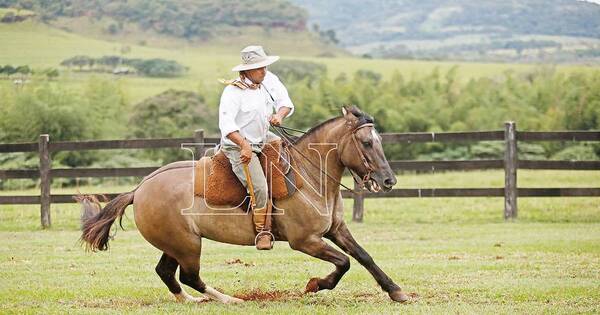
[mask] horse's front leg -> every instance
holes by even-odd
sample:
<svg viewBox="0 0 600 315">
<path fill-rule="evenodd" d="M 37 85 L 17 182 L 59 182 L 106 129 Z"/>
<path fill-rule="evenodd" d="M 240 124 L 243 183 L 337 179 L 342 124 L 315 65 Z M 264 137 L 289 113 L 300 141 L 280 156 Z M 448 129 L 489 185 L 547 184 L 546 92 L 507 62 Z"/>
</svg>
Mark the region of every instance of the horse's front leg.
<svg viewBox="0 0 600 315">
<path fill-rule="evenodd" d="M 334 248 L 317 236 L 312 236 L 306 239 L 290 241 L 290 247 L 293 249 L 298 250 L 316 258 L 330 262 L 336 266 L 335 270 L 324 278 L 311 278 L 307 284 L 304 292 L 316 292 L 320 290 L 327 289 L 331 290 L 335 287 L 341 278 L 350 268 L 350 261 L 349 257 Z"/>
<path fill-rule="evenodd" d="M 354 239 L 344 222 L 342 222 L 337 229 L 330 231 L 325 237 L 331 240 L 343 250 L 354 258 L 369 271 L 383 290 L 387 292 L 392 300 L 399 302 L 405 302 L 408 300 L 408 296 L 402 292 L 400 287 L 394 283 L 392 279 L 387 276 L 376 264 L 373 259 Z"/>
</svg>

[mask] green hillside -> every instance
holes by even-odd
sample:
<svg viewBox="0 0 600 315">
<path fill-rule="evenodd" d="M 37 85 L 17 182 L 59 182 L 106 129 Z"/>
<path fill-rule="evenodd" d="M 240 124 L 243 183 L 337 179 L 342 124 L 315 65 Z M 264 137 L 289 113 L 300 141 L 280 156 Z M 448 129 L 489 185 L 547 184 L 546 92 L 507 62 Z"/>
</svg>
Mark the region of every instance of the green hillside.
<svg viewBox="0 0 600 315">
<path fill-rule="evenodd" d="M 229 49 L 218 49 L 235 42 L 240 47 L 254 43 L 262 43 L 274 51 L 292 53 L 300 50 L 306 55 L 314 56 L 323 55 L 331 56 L 348 54 L 341 49 L 329 43 L 318 35 L 306 30 L 307 13 L 302 9 L 282 0 L 268 2 L 260 1 L 246 1 L 242 7 L 236 1 L 194 0 L 156 1 L 108 1 L 104 0 L 86 1 L 48 1 L 0 0 L 0 12 L 34 12 L 38 15 L 33 19 L 54 28 L 81 35 L 88 38 L 101 39 L 126 45 L 148 46 L 175 49 L 190 47 L 202 47 L 210 52 L 228 53 Z M 0 24 L 14 24 L 10 20 Z"/>
<path fill-rule="evenodd" d="M 51 21 L 61 17 L 86 17 L 92 19 L 110 18 L 115 22 L 106 29 L 111 33 L 117 33 L 121 31 L 123 23 L 135 23 L 146 29 L 151 29 L 157 32 L 177 37 L 192 38 L 209 38 L 218 34 L 218 28 L 229 27 L 257 26 L 265 28 L 277 28 L 295 31 L 304 31 L 307 13 L 302 9 L 282 0 L 263 1 L 255 0 L 244 1 L 242 7 L 238 1 L 230 0 L 160 0 L 150 1 L 136 0 L 132 1 L 118 0 L 68 0 L 55 1 L 35 0 L 1 0 L 0 7 L 17 8 L 32 10 L 38 13 L 44 21 Z"/>
<path fill-rule="evenodd" d="M 177 61 L 190 69 L 186 76 L 168 79 L 160 78 L 126 77 L 117 78 L 108 74 L 94 74 L 92 76 L 106 77 L 110 79 L 119 80 L 133 102 L 158 94 L 170 88 L 196 90 L 200 84 L 215 85 L 216 78 L 233 76 L 229 69 L 239 61 L 238 51 L 247 44 L 262 43 L 271 53 L 283 55 L 283 59 L 298 59 L 326 64 L 330 76 L 334 77 L 341 73 L 351 74 L 360 69 L 367 69 L 389 76 L 396 70 L 410 77 L 429 72 L 435 68 L 446 71 L 455 65 L 459 66 L 458 73 L 462 78 L 498 76 L 508 69 L 525 71 L 534 67 L 525 65 L 477 63 L 435 62 L 422 61 L 365 59 L 348 57 L 329 58 L 325 57 L 314 57 L 310 52 L 314 47 L 307 34 L 302 35 L 257 40 L 250 37 L 230 42 L 217 40 L 202 46 L 189 45 L 172 49 L 127 44 L 111 41 L 91 38 L 57 29 L 37 21 L 28 21 L 15 24 L 0 24 L 0 41 L 5 44 L 0 51 L 0 58 L 3 64 L 26 65 L 35 68 L 58 67 L 62 60 L 78 55 L 100 56 L 119 54 L 124 46 L 130 47 L 126 57 L 135 58 L 163 58 Z M 64 68 L 59 82 L 75 88 L 83 85 L 85 80 L 93 74 L 67 73 Z M 584 68 L 573 66 L 560 66 L 558 71 L 576 71 Z"/>
<path fill-rule="evenodd" d="M 460 0 L 453 1 L 431 0 L 417 1 L 345 0 L 319 1 L 313 0 L 291 0 L 296 4 L 308 10 L 310 15 L 309 24 L 317 23 L 322 30 L 333 29 L 341 44 L 357 54 L 367 53 L 376 56 L 393 57 L 475 60 L 529 61 L 559 62 L 566 61 L 598 61 L 600 57 L 600 5 L 576 0 L 478 1 Z"/>
</svg>

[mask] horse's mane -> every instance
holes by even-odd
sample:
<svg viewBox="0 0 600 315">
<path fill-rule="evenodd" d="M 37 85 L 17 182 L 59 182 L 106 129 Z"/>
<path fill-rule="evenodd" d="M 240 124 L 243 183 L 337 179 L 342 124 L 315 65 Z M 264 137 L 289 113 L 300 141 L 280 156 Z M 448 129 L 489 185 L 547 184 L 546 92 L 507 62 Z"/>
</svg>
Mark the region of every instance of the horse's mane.
<svg viewBox="0 0 600 315">
<path fill-rule="evenodd" d="M 317 132 L 326 127 L 335 121 L 344 117 L 342 116 L 335 116 L 309 129 L 305 134 L 298 138 L 294 139 L 294 144 L 298 144 L 299 142 Z M 357 127 L 367 123 L 374 123 L 373 117 L 363 112 L 356 106 L 353 105 L 345 108 L 358 119 Z"/>
</svg>

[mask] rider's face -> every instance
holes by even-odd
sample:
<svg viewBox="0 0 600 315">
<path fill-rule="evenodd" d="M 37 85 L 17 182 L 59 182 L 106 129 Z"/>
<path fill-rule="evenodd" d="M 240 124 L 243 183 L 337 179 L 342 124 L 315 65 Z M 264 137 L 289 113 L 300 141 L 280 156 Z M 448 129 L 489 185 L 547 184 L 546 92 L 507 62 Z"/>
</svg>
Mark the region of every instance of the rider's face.
<svg viewBox="0 0 600 315">
<path fill-rule="evenodd" d="M 244 75 L 254 83 L 258 84 L 262 82 L 263 81 L 266 74 L 266 67 L 262 67 L 262 68 L 247 70 L 244 71 Z"/>
</svg>

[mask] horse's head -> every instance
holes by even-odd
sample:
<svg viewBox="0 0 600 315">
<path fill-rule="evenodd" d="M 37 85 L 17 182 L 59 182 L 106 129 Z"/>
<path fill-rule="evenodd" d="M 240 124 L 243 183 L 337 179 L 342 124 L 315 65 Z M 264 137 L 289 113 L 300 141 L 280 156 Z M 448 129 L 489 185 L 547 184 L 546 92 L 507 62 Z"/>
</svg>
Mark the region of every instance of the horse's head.
<svg viewBox="0 0 600 315">
<path fill-rule="evenodd" d="M 340 157 L 341 163 L 350 170 L 357 181 L 362 182 L 369 191 L 373 192 L 377 192 L 382 189 L 387 192 L 397 183 L 395 175 L 390 167 L 383 150 L 381 137 L 375 128 L 373 118 L 355 106 L 343 106 L 342 111 L 343 115 L 348 132 L 339 140 Z"/>
</svg>

